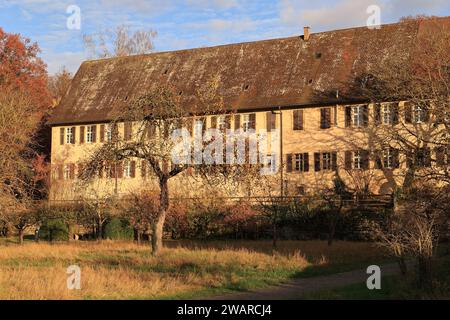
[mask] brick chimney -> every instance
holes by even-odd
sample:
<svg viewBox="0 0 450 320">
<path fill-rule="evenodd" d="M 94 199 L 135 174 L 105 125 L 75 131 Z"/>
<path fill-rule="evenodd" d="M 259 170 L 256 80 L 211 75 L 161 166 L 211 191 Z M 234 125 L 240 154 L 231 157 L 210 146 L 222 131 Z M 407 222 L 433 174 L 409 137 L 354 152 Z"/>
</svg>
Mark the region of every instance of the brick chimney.
<svg viewBox="0 0 450 320">
<path fill-rule="evenodd" d="M 303 36 L 304 41 L 309 41 L 310 35 L 310 27 L 306 26 L 304 28 L 304 38 Z"/>
</svg>

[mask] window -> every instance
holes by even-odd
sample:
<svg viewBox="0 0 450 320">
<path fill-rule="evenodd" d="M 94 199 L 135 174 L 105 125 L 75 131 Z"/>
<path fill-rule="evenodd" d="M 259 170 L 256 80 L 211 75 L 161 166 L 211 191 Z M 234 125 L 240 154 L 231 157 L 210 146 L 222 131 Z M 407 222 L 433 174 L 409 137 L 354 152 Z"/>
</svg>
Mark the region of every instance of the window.
<svg viewBox="0 0 450 320">
<path fill-rule="evenodd" d="M 271 173 L 276 173 L 277 171 L 276 155 L 274 154 L 270 154 L 266 156 L 266 167 L 269 168 Z"/>
<path fill-rule="evenodd" d="M 332 168 L 331 157 L 331 153 L 326 152 L 328 153 L 322 153 L 322 170 L 331 170 Z"/>
<path fill-rule="evenodd" d="M 331 108 L 322 108 L 320 111 L 321 113 L 320 128 L 323 129 L 327 129 L 331 127 Z"/>
<path fill-rule="evenodd" d="M 75 131 L 73 127 L 71 128 L 66 128 L 66 143 L 69 144 L 74 144 L 75 132 L 73 131 Z"/>
<path fill-rule="evenodd" d="M 345 126 L 348 127 L 355 126 L 353 127 L 358 127 L 367 126 L 368 124 L 368 106 L 366 105 L 361 105 L 357 106 L 346 106 L 345 109 Z"/>
<path fill-rule="evenodd" d="M 353 154 L 353 168 L 356 169 L 362 169 L 363 165 L 362 160 L 362 156 L 361 151 L 355 151 Z"/>
<path fill-rule="evenodd" d="M 204 117 L 199 118 L 195 119 L 195 132 L 202 132 L 203 136 L 205 134 L 206 130 L 206 118 Z"/>
<path fill-rule="evenodd" d="M 308 172 L 309 170 L 309 158 L 308 153 L 303 153 L 301 154 L 296 154 L 295 157 L 295 171 L 302 172 Z"/>
<path fill-rule="evenodd" d="M 124 138 L 127 142 L 128 141 L 132 139 L 132 131 L 133 129 L 132 122 L 125 122 L 124 125 Z"/>
<path fill-rule="evenodd" d="M 303 130 L 303 110 L 294 110 L 293 115 L 293 130 L 295 131 L 299 130 Z"/>
<path fill-rule="evenodd" d="M 217 129 L 223 132 L 225 132 L 227 128 L 227 124 L 226 117 L 224 116 L 220 116 L 218 117 L 217 118 Z"/>
<path fill-rule="evenodd" d="M 394 163 L 394 157 L 393 150 L 389 148 L 382 151 L 384 152 L 382 153 L 383 157 L 383 164 L 384 168 L 389 168 L 387 169 L 394 168 L 395 164 Z"/>
<path fill-rule="evenodd" d="M 345 160 L 344 158 L 345 165 L 345 169 L 348 170 L 356 169 L 357 170 L 365 170 L 369 169 L 369 152 L 366 150 L 359 150 L 355 151 L 346 151 L 345 154 Z"/>
<path fill-rule="evenodd" d="M 106 178 L 113 178 L 115 177 L 114 166 L 115 165 L 110 162 L 107 162 L 105 165 L 105 174 Z"/>
<path fill-rule="evenodd" d="M 106 127 L 106 140 L 107 142 L 111 142 L 112 141 L 113 133 L 113 129 L 111 124 L 108 124 Z"/>
<path fill-rule="evenodd" d="M 428 103 L 416 104 L 413 105 L 411 102 L 406 102 L 405 105 L 405 122 L 408 123 L 412 123 L 419 124 L 424 123 L 429 121 L 429 107 Z"/>
<path fill-rule="evenodd" d="M 250 120 L 250 116 L 249 114 L 245 114 L 244 116 L 243 114 L 243 120 L 242 127 L 244 132 L 246 132 L 250 130 L 251 126 Z"/>
<path fill-rule="evenodd" d="M 64 165 L 63 178 L 65 180 L 70 180 L 72 175 L 71 172 L 71 166 L 70 164 L 66 164 Z"/>
<path fill-rule="evenodd" d="M 254 114 L 244 114 L 243 117 L 242 128 L 244 132 L 247 132 L 256 128 L 256 115 Z"/>
<path fill-rule="evenodd" d="M 392 123 L 392 118 L 393 120 L 392 113 L 392 108 L 390 104 L 387 104 L 382 107 L 382 123 L 385 125 L 391 125 Z"/>
<path fill-rule="evenodd" d="M 420 148 L 416 153 L 415 159 L 417 168 L 418 167 L 430 167 L 431 165 L 431 156 L 430 149 L 428 148 Z"/>
<path fill-rule="evenodd" d="M 126 178 L 130 178 L 131 176 L 131 162 L 129 161 L 125 161 L 123 171 L 124 169 L 123 174 L 123 176 Z"/>
<path fill-rule="evenodd" d="M 337 170 L 337 153 L 335 152 L 324 152 L 322 153 L 314 153 L 314 167 L 316 172 L 318 172 L 322 170 Z"/>
<path fill-rule="evenodd" d="M 87 143 L 91 143 L 95 142 L 95 126 L 87 126 L 86 141 Z"/>
<path fill-rule="evenodd" d="M 352 107 L 352 122 L 353 126 L 357 127 L 361 127 L 363 124 L 363 114 L 364 110 L 362 106 L 356 106 Z"/>
<path fill-rule="evenodd" d="M 414 115 L 414 119 L 415 123 L 419 124 L 424 122 L 425 120 L 425 114 L 424 110 L 421 106 L 416 105 L 413 109 Z"/>
</svg>

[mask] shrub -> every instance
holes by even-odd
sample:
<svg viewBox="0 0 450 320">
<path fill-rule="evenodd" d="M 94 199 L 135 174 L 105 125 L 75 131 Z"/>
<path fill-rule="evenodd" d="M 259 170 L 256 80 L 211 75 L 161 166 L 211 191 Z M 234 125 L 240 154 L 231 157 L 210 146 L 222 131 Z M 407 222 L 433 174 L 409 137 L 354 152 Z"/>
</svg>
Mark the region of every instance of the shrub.
<svg viewBox="0 0 450 320">
<path fill-rule="evenodd" d="M 39 233 L 40 238 L 49 241 L 69 241 L 69 231 L 67 226 L 63 219 L 50 219 L 45 221 L 40 228 Z"/>
<path fill-rule="evenodd" d="M 130 240 L 134 239 L 134 231 L 129 222 L 125 219 L 113 218 L 106 225 L 104 231 L 104 235 L 106 239 L 117 240 Z"/>
</svg>

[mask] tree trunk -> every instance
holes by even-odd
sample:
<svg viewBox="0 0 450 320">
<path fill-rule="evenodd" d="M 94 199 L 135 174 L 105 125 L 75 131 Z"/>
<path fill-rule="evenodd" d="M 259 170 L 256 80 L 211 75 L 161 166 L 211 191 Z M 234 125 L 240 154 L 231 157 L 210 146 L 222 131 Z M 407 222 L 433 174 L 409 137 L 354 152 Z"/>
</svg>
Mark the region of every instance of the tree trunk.
<svg viewBox="0 0 450 320">
<path fill-rule="evenodd" d="M 155 222 L 153 223 L 152 244 L 152 255 L 157 256 L 160 252 L 163 247 L 163 230 L 166 216 L 169 205 L 169 196 L 168 181 L 165 177 L 160 179 L 160 203 L 158 215 Z"/>
<path fill-rule="evenodd" d="M 17 231 L 19 232 L 18 237 L 19 235 L 19 243 L 21 246 L 24 242 L 24 229 L 21 228 Z"/>
<path fill-rule="evenodd" d="M 407 265 L 404 257 L 402 256 L 398 258 L 398 262 L 399 266 L 402 276 L 406 276 L 407 272 Z"/>
<path fill-rule="evenodd" d="M 141 232 L 140 228 L 136 228 L 135 231 L 136 229 L 135 233 L 136 231 L 136 240 L 138 245 L 142 244 L 141 243 Z"/>
<path fill-rule="evenodd" d="M 40 227 L 37 227 L 35 231 L 35 239 L 34 237 L 35 242 L 39 242 L 40 238 L 39 240 L 39 235 Z"/>
<path fill-rule="evenodd" d="M 420 288 L 424 289 L 428 291 L 433 291 L 432 265 L 431 260 L 431 258 L 427 257 L 418 257 L 418 281 Z"/>
<path fill-rule="evenodd" d="M 277 246 L 277 225 L 275 221 L 273 224 L 273 249 L 276 250 Z"/>
<path fill-rule="evenodd" d="M 101 218 L 99 216 L 97 223 L 97 240 L 102 240 L 103 236 L 103 222 Z"/>
</svg>

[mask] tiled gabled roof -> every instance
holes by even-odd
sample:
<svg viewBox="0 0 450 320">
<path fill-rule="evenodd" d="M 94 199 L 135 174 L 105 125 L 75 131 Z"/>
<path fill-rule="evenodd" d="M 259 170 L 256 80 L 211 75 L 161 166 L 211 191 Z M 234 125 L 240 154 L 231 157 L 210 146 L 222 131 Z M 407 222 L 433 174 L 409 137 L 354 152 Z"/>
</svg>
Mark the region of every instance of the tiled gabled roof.
<svg viewBox="0 0 450 320">
<path fill-rule="evenodd" d="M 51 125 L 74 123 L 98 122 L 110 120 L 112 111 L 157 86 L 167 84 L 176 88 L 182 93 L 181 100 L 187 106 L 196 103 L 195 90 L 196 84 L 208 82 L 214 74 L 220 76 L 219 94 L 223 97 L 227 107 L 240 110 L 258 110 L 277 106 L 310 105 L 336 103 L 333 99 L 319 97 L 316 92 L 332 92 L 339 89 L 339 84 L 356 77 L 372 65 L 389 56 L 393 50 L 409 50 L 426 24 L 427 20 L 419 22 L 415 21 L 384 25 L 379 29 L 371 30 L 365 27 L 355 28 L 312 34 L 308 42 L 299 36 L 286 38 L 195 49 L 116 58 L 84 62 L 74 77 L 69 91 L 55 110 L 49 122 Z M 438 19 L 449 26 L 450 17 Z"/>
</svg>

